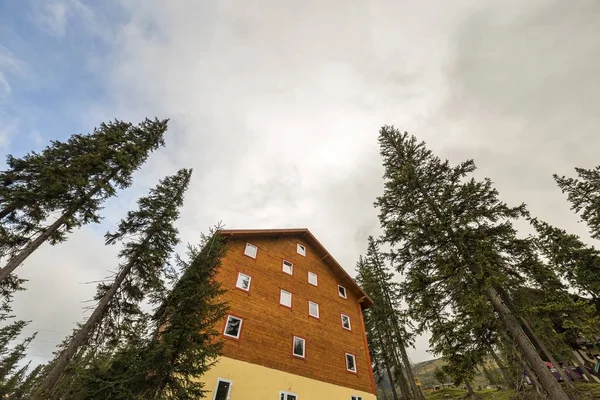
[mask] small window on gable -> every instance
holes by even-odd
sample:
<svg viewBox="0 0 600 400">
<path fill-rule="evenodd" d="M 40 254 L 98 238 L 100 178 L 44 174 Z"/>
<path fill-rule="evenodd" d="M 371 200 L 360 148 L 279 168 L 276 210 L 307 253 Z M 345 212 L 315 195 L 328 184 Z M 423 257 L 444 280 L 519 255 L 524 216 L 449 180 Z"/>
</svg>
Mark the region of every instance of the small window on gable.
<svg viewBox="0 0 600 400">
<path fill-rule="evenodd" d="M 252 258 L 256 259 L 257 253 L 257 248 L 256 246 L 249 243 L 246 243 L 244 254 Z"/>
<path fill-rule="evenodd" d="M 338 292 L 339 296 L 345 299 L 347 298 L 346 288 L 340 285 L 338 285 Z"/>
<path fill-rule="evenodd" d="M 241 331 L 243 320 L 237 317 L 229 315 L 227 319 L 223 335 L 231 338 L 239 339 Z"/>
<path fill-rule="evenodd" d="M 318 319 L 319 317 L 319 304 L 311 301 L 309 301 L 309 315 Z"/>
<path fill-rule="evenodd" d="M 347 353 L 345 354 L 346 362 L 346 367 L 349 372 L 351 372 L 356 373 L 357 371 L 355 360 L 355 356 L 351 354 Z"/>
<path fill-rule="evenodd" d="M 344 314 L 341 314 L 341 320 L 342 326 L 344 329 L 351 330 L 351 326 L 350 317 Z"/>
<path fill-rule="evenodd" d="M 293 339 L 293 355 L 297 357 L 304 358 L 305 358 L 305 339 L 298 337 L 294 336 Z"/>
<path fill-rule="evenodd" d="M 282 289 L 280 292 L 280 304 L 287 307 L 291 308 L 292 306 L 292 294 Z"/>
<path fill-rule="evenodd" d="M 293 274 L 293 265 L 291 262 L 284 260 L 283 259 L 283 264 L 282 268 L 283 272 L 284 272 L 291 275 Z"/>
<path fill-rule="evenodd" d="M 306 250 L 305 246 L 299 243 L 297 243 L 297 253 L 303 256 L 306 256 Z"/>
<path fill-rule="evenodd" d="M 247 275 L 240 272 L 237 278 L 236 287 L 240 289 L 246 291 L 250 291 L 251 277 Z"/>
<path fill-rule="evenodd" d="M 308 280 L 309 284 L 316 286 L 318 286 L 317 274 L 314 273 L 309 271 L 308 274 Z"/>
<path fill-rule="evenodd" d="M 356 396 L 352 395 L 351 398 L 351 400 L 362 400 L 364 399 L 360 396 Z"/>
</svg>

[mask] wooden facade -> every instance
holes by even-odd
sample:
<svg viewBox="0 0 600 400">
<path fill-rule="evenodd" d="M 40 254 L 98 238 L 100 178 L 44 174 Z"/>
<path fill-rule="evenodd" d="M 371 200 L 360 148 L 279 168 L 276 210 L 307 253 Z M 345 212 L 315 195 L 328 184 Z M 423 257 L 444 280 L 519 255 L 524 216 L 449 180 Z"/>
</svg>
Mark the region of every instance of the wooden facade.
<svg viewBox="0 0 600 400">
<path fill-rule="evenodd" d="M 225 336 L 223 356 L 325 382 L 370 393 L 376 393 L 369 357 L 361 309 L 371 306 L 372 302 L 308 230 L 263 230 L 251 231 L 225 230 L 220 232 L 228 238 L 228 252 L 222 263 L 218 278 L 224 289 L 228 290 L 225 296 L 230 306 L 229 314 L 243 319 L 239 340 Z M 305 357 L 301 358 L 293 355 L 292 345 L 294 336 L 305 339 Z M 251 277 L 249 291 L 235 288 L 239 272 Z M 281 289 L 293 294 L 291 309 L 280 304 L 280 293 Z M 354 354 L 356 362 L 356 372 L 347 371 L 346 354 Z M 256 259 L 244 254 L 247 242 L 257 247 Z M 309 301 L 319 304 L 319 318 L 309 315 Z M 283 260 L 293 263 L 293 271 L 291 275 L 283 271 Z M 350 318 L 350 330 L 342 327 L 342 313 Z M 309 271 L 317 275 L 317 286 L 310 284 L 308 280 Z M 301 256 L 297 251 L 298 242 L 306 248 L 306 256 Z M 346 300 L 338 294 L 338 284 L 346 289 Z M 224 320 L 217 328 L 224 332 L 225 324 Z"/>
</svg>

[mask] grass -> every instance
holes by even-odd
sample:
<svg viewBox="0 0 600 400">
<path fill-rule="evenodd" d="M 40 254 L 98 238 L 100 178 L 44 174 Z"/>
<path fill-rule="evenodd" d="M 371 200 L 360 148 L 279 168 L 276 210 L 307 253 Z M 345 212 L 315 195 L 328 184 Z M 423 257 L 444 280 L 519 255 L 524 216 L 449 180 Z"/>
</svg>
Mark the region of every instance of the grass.
<svg viewBox="0 0 600 400">
<path fill-rule="evenodd" d="M 516 393 L 510 390 L 503 391 L 493 390 L 484 390 L 480 391 L 476 391 L 476 400 L 535 400 L 544 399 L 532 390 Z M 458 388 L 445 388 L 435 391 L 423 391 L 427 400 L 441 400 L 466 399 L 466 391 Z M 577 392 L 570 393 L 574 399 L 581 400 L 595 400 L 600 399 L 600 384 L 579 383 L 577 386 Z"/>
</svg>

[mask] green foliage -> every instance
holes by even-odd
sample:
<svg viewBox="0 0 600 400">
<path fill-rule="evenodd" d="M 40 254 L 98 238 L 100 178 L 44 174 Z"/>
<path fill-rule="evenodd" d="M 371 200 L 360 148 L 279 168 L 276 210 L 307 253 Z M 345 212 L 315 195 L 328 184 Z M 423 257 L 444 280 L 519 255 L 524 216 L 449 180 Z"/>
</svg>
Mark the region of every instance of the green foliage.
<svg viewBox="0 0 600 400">
<path fill-rule="evenodd" d="M 0 258 L 5 257 L 10 259 L 3 271 L 3 278 L 42 243 L 31 239 L 40 238 L 53 244 L 64 241 L 67 233 L 82 225 L 99 222 L 101 205 L 106 199 L 115 195 L 117 190 L 131 186 L 132 174 L 144 163 L 151 152 L 164 144 L 163 136 L 168 122 L 148 119 L 136 126 L 120 121 L 103 124 L 90 135 L 74 135 L 66 142 L 54 141 L 40 153 L 32 152 L 21 158 L 7 156 L 8 169 L 0 172 L 0 217 L 2 228 L 0 232 Z M 55 214 L 60 216 L 52 225 L 45 226 L 46 221 Z"/>
<path fill-rule="evenodd" d="M 435 378 L 440 385 L 446 384 L 448 381 L 448 377 L 444 370 L 438 366 L 437 365 L 433 373 Z"/>
<path fill-rule="evenodd" d="M 593 238 L 600 239 L 600 165 L 592 169 L 574 168 L 577 174 L 577 178 L 568 178 L 564 176 L 560 177 L 555 174 L 554 178 L 561 189 L 563 193 L 567 193 L 569 201 L 572 205 L 571 209 L 581 216 L 582 220 L 586 222 Z"/>
<path fill-rule="evenodd" d="M 556 274 L 567 281 L 570 285 L 585 294 L 591 296 L 598 301 L 600 297 L 600 252 L 593 247 L 586 245 L 577 235 L 569 234 L 564 230 L 554 227 L 549 224 L 534 218 L 529 219 L 536 231 L 535 243 L 542 255 L 546 257 Z"/>
<path fill-rule="evenodd" d="M 182 272 L 182 276 L 160 304 L 149 323 L 145 318 L 139 319 L 133 329 L 129 330 L 115 351 L 98 356 L 91 362 L 83 364 L 75 373 L 82 378 L 69 398 L 141 400 L 197 399 L 204 397 L 203 384 L 197 380 L 211 367 L 220 353 L 222 342 L 218 340 L 219 334 L 214 328 L 215 323 L 225 318 L 228 306 L 220 300 L 224 292 L 215 278 L 226 250 L 224 238 L 214 231 L 208 236 L 204 236 L 199 247 L 189 247 L 187 261 L 178 258 L 178 266 Z"/>
<path fill-rule="evenodd" d="M 376 205 L 380 210 L 379 218 L 384 231 L 383 239 L 391 246 L 390 254 L 395 267 L 405 278 L 401 288 L 407 302 L 410 315 L 417 322 L 419 332 L 428 330 L 432 332 L 431 347 L 448 362 L 448 373 L 456 380 L 470 379 L 486 354 L 486 344 L 493 342 L 493 334 L 498 328 L 498 322 L 490 305 L 483 293 L 484 287 L 508 285 L 521 279 L 515 256 L 516 233 L 511 221 L 524 215 L 524 206 L 510 207 L 500 201 L 489 179 L 479 181 L 468 177 L 476 170 L 473 161 L 469 160 L 453 166 L 435 156 L 412 136 L 390 127 L 383 127 L 380 132 L 379 140 L 384 167 L 384 194 L 377 199 Z"/>
</svg>

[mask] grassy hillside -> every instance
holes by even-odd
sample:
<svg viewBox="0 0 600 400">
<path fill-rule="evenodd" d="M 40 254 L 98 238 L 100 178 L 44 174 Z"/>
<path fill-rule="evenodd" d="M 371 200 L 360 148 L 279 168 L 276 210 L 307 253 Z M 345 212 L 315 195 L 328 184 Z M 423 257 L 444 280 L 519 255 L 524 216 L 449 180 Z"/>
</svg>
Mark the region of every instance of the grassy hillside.
<svg viewBox="0 0 600 400">
<path fill-rule="evenodd" d="M 415 375 L 419 380 L 421 384 L 422 388 L 429 388 L 439 384 L 435 378 L 433 374 L 437 366 L 440 368 L 444 365 L 444 361 L 441 359 L 433 359 L 416 364 L 414 369 Z M 490 384 L 482 373 L 478 373 L 475 378 L 472 384 L 475 388 L 480 386 L 485 387 Z M 497 367 L 494 365 L 490 365 L 490 369 L 494 369 Z"/>
</svg>

